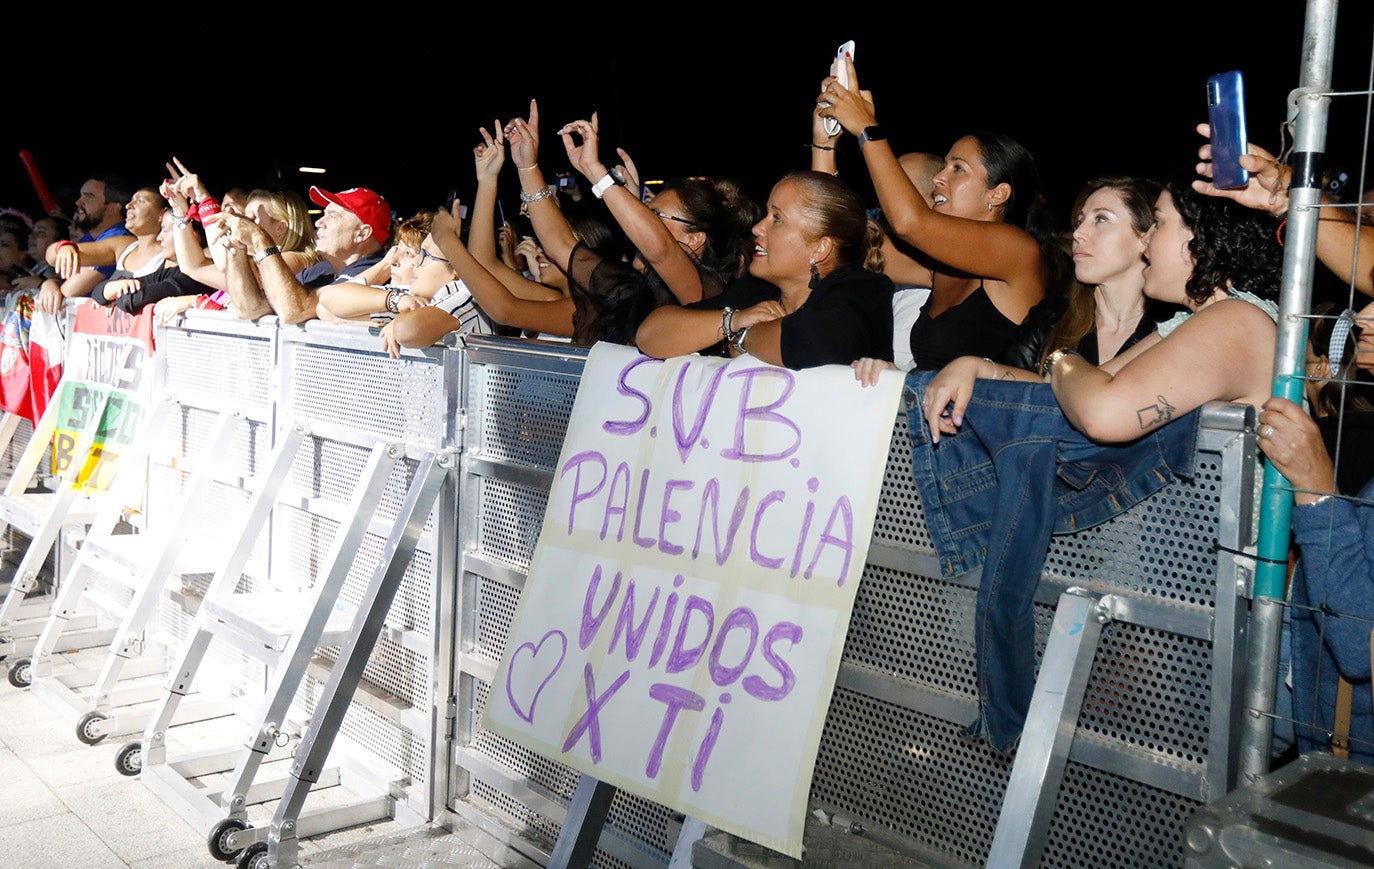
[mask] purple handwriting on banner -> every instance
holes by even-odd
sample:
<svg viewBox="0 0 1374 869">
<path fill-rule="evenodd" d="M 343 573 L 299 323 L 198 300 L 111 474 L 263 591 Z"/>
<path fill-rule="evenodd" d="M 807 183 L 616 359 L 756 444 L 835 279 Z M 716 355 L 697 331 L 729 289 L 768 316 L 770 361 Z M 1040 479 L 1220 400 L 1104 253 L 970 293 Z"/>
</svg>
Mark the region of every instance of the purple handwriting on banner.
<svg viewBox="0 0 1374 869">
<path fill-rule="evenodd" d="M 541 693 L 558 672 L 565 658 L 567 650 L 567 637 L 563 632 L 555 629 L 547 632 L 537 644 L 529 642 L 521 644 L 512 655 L 507 673 L 506 690 L 510 705 L 517 715 L 532 724 L 536 704 Z M 519 667 L 535 674 L 545 673 L 523 707 L 516 697 L 513 685 Z M 558 650 L 556 661 L 551 654 L 541 654 L 550 638 L 558 641 L 549 648 Z"/>
<path fill-rule="evenodd" d="M 637 596 L 645 593 L 633 578 L 627 579 L 617 570 L 603 600 L 597 602 L 604 576 L 601 564 L 595 566 L 585 591 L 579 633 L 579 647 L 585 651 L 602 631 L 612 611 L 619 605 L 607 652 L 613 655 L 620 646 L 626 663 L 638 664 L 645 637 L 657 619 L 657 628 L 645 669 L 652 670 L 663 662 L 665 674 L 676 674 L 697 666 L 705 655 L 712 682 L 719 688 L 727 688 L 739 682 L 744 691 L 756 699 L 772 702 L 785 698 L 795 686 L 796 674 L 777 649 L 785 642 L 792 649 L 802 640 L 802 627 L 785 620 L 772 625 L 760 640 L 761 627 L 756 613 L 749 607 L 739 606 L 728 612 L 717 630 L 714 603 L 698 595 L 688 595 L 678 616 L 679 593 L 686 579 L 678 573 L 665 597 L 658 586 L 650 587 L 641 612 L 636 612 Z M 738 661 L 725 661 L 726 646 L 732 635 L 742 632 L 743 648 Z M 771 670 L 778 682 L 774 685 L 757 673 L 743 676 L 752 667 L 766 673 Z M 764 660 L 762 665 L 754 661 L 756 652 Z M 661 613 L 656 612 L 661 598 L 665 601 Z M 689 638 L 694 632 L 701 638 L 693 643 Z"/>
<path fill-rule="evenodd" d="M 652 402 L 649 396 L 632 387 L 627 383 L 627 379 L 634 370 L 643 364 L 656 363 L 660 364 L 664 361 L 641 355 L 624 367 L 617 378 L 617 394 L 637 400 L 642 405 L 641 414 L 637 419 L 622 421 L 607 420 L 603 425 L 603 429 L 609 433 L 619 435 L 628 435 L 637 433 L 648 420 L 652 409 Z"/>
<path fill-rule="evenodd" d="M 683 385 L 692 363 L 682 365 L 675 386 L 672 403 L 672 416 L 674 436 L 681 460 L 685 463 L 690 455 L 692 448 L 703 430 L 707 416 L 713 403 L 722 377 L 726 370 L 725 366 L 719 366 L 711 378 L 699 404 L 690 429 L 684 432 Z"/>
<path fill-rule="evenodd" d="M 693 500 L 690 494 L 698 490 L 697 481 L 671 478 L 658 481 L 647 467 L 640 470 L 638 487 L 631 486 L 632 469 L 621 461 L 609 475 L 606 457 L 597 450 L 586 450 L 569 457 L 560 471 L 560 478 L 572 477 L 566 531 L 572 535 L 579 509 L 600 510 L 600 539 L 625 540 L 625 518 L 634 515 L 630 535 L 634 545 L 676 556 L 686 552 L 682 507 L 693 508 L 687 518 L 696 520 L 690 559 L 700 558 L 704 537 L 713 536 L 715 561 L 723 566 L 728 559 L 751 502 L 751 490 L 746 486 L 738 492 L 722 532 L 720 480 L 708 478 Z M 768 553 L 760 547 L 774 507 L 787 502 L 788 492 L 776 489 L 765 492 L 758 500 L 749 532 L 749 558 L 754 565 L 775 571 L 787 564 L 789 577 L 812 578 L 822 557 L 833 548 L 841 559 L 836 581 L 841 586 L 847 577 L 856 547 L 853 510 L 848 495 L 837 496 L 826 515 L 826 523 L 819 531 L 815 529 L 816 501 L 809 497 L 798 520 L 779 519 L 775 522 L 794 521 L 792 526 L 782 530 L 775 539 L 796 540 L 791 552 Z M 646 506 L 651 524 L 656 511 L 656 537 L 645 532 Z M 821 488 L 818 478 L 809 478 L 807 488 L 813 497 Z M 657 511 L 651 496 L 657 499 Z"/>
<path fill-rule="evenodd" d="M 734 418 L 734 442 L 719 454 L 728 460 L 747 462 L 771 462 L 788 458 L 800 448 L 802 440 L 801 429 L 794 421 L 780 412 L 795 391 L 795 375 L 788 369 L 771 366 L 758 366 L 730 372 L 730 379 L 743 381 L 736 400 L 722 409 Z M 686 379 L 691 368 L 705 363 L 685 362 L 680 370 L 670 397 L 674 437 L 681 461 L 687 461 L 716 405 L 721 380 L 727 370 L 726 366 L 717 366 L 702 394 L 688 424 Z M 640 356 L 628 363 L 617 376 L 617 394 L 633 400 L 638 410 L 637 416 L 629 419 L 607 419 L 602 424 L 603 431 L 620 436 L 634 435 L 641 431 L 653 413 L 653 397 L 629 384 L 630 376 L 644 363 L 662 361 Z M 792 442 L 777 452 L 755 453 L 745 448 L 746 427 L 750 422 L 788 428 L 793 434 Z M 773 401 L 755 406 L 750 404 L 756 382 L 777 381 L 781 394 Z"/>
<path fill-rule="evenodd" d="M 590 755 L 593 763 L 601 763 L 600 711 L 620 689 L 630 677 L 630 670 L 625 670 L 602 694 L 597 694 L 594 675 L 591 664 L 587 662 L 584 666 L 584 689 L 587 700 L 587 709 L 569 731 L 562 748 L 565 753 L 573 748 L 585 732 L 588 736 Z"/>
<path fill-rule="evenodd" d="M 720 452 L 723 458 L 748 462 L 769 462 L 788 458 L 800 448 L 802 437 L 800 428 L 789 418 L 777 412 L 787 401 L 795 390 L 796 383 L 793 372 L 786 368 L 768 367 L 764 368 L 751 368 L 732 373 L 731 378 L 746 378 L 744 387 L 741 392 L 735 428 L 734 445 Z M 744 446 L 746 424 L 751 421 L 789 428 L 795 438 L 790 446 L 778 452 L 765 454 L 748 452 Z M 755 407 L 749 405 L 749 399 L 756 379 L 781 380 L 782 388 L 781 395 L 773 402 Z"/>
</svg>

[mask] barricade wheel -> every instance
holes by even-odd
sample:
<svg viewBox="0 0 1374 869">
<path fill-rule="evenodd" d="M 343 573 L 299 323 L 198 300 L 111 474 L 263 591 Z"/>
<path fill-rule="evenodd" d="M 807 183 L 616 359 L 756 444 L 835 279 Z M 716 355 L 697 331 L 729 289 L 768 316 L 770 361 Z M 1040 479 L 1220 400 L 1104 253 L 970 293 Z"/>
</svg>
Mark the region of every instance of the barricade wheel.
<svg viewBox="0 0 1374 869">
<path fill-rule="evenodd" d="M 26 688 L 30 686 L 32 681 L 31 672 L 31 658 L 20 658 L 11 664 L 7 673 L 7 681 L 16 688 Z"/>
<path fill-rule="evenodd" d="M 108 734 L 99 731 L 97 722 L 108 720 L 109 716 L 102 712 L 93 710 L 86 713 L 78 722 L 76 728 L 76 735 L 78 740 L 87 745 L 95 745 L 103 741 Z"/>
<path fill-rule="evenodd" d="M 266 842 L 255 842 L 242 851 L 237 862 L 237 869 L 271 869 L 268 854 L 268 846 Z"/>
<path fill-rule="evenodd" d="M 228 840 L 234 834 L 248 828 L 246 821 L 236 818 L 226 818 L 215 825 L 207 838 L 207 844 L 211 855 L 217 860 L 224 862 L 233 862 L 244 849 L 240 847 L 230 847 Z"/>
<path fill-rule="evenodd" d="M 130 777 L 139 775 L 142 767 L 141 743 L 136 741 L 126 744 L 120 748 L 115 757 L 115 765 L 118 772 L 122 775 Z"/>
</svg>

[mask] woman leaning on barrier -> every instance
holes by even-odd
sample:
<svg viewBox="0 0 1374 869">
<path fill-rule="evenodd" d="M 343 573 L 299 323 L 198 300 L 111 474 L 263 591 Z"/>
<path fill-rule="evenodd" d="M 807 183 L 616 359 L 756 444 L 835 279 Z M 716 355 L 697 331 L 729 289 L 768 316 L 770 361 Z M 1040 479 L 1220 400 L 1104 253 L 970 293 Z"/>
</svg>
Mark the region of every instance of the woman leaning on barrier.
<svg viewBox="0 0 1374 869">
<path fill-rule="evenodd" d="M 1020 737 L 1035 681 L 1032 607 L 1052 535 L 1080 530 L 1108 520 L 1193 471 L 1200 407 L 1213 400 L 1261 405 L 1268 396 L 1276 341 L 1276 304 L 1283 261 L 1271 218 L 1233 203 L 1200 195 L 1187 183 L 1173 183 L 1160 194 L 1146 250 L 1145 291 L 1150 297 L 1185 305 L 1189 309 L 1099 368 L 1066 347 L 1047 356 L 1045 383 L 983 379 L 970 384 L 949 367 L 938 372 L 912 371 L 907 377 L 914 474 L 942 568 L 950 575 L 982 566 L 975 631 L 981 716 L 970 727 L 971 735 L 986 737 L 996 751 L 1010 750 Z M 941 486 L 953 473 L 967 484 L 956 487 Z"/>
</svg>

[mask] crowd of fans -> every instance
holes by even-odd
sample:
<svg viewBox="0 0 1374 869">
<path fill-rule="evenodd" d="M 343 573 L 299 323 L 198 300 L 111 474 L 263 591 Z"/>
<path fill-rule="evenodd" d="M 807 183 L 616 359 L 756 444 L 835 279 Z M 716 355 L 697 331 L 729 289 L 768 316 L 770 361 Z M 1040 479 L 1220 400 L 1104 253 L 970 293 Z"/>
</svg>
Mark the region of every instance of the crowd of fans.
<svg viewBox="0 0 1374 869">
<path fill-rule="evenodd" d="M 596 115 L 548 129 L 537 107 L 481 132 L 473 153 L 475 199 L 398 216 L 372 188 L 290 190 L 214 189 L 173 156 L 164 179 L 137 187 L 113 175 L 93 175 L 82 185 L 71 216 L 0 213 L 0 288 L 49 313 L 80 297 L 171 322 L 192 306 L 252 320 L 274 314 L 282 323 L 359 322 L 375 328 L 390 355 L 433 344 L 449 333 L 496 333 L 584 344 L 622 342 L 659 358 L 691 353 L 752 357 L 791 368 L 849 364 L 859 382 L 872 385 L 888 371 L 939 371 L 923 389 L 923 415 L 933 441 L 958 433 L 979 379 L 1047 382 L 1069 423 L 1097 443 L 1128 443 L 1213 400 L 1254 406 L 1262 451 L 1294 486 L 1301 561 L 1293 591 L 1317 610 L 1330 598 L 1374 617 L 1370 416 L 1374 411 L 1374 307 L 1316 309 L 1311 318 L 1306 407 L 1271 397 L 1288 169 L 1273 154 L 1252 145 L 1246 188 L 1222 190 L 1210 184 L 1210 147 L 1188 178 L 1116 177 L 1085 179 L 1062 231 L 1045 210 L 1031 153 L 996 130 L 971 130 L 941 155 L 897 151 L 878 123 L 873 101 L 849 60 L 846 80 L 827 77 L 812 109 L 810 165 L 784 168 L 764 203 L 754 201 L 732 180 L 682 173 L 650 191 L 628 154 L 603 155 Z M 1359 292 L 1374 296 L 1374 240 L 1352 210 L 1331 209 L 1319 223 L 1317 254 L 1326 267 Z M 1321 746 L 1335 717 L 1332 672 L 1369 683 L 1368 629 L 1362 642 L 1325 648 L 1332 661 L 1300 706 L 1302 747 Z M 857 150 L 878 200 L 870 204 L 836 170 L 838 148 Z M 550 131 L 581 179 L 551 178 L 540 162 Z M 1351 729 L 1374 762 L 1374 709 L 1366 686 Z M 502 178 L 516 180 L 525 235 L 502 212 L 497 193 Z M 1322 648 L 1320 613 L 1293 630 L 1309 657 Z"/>
</svg>

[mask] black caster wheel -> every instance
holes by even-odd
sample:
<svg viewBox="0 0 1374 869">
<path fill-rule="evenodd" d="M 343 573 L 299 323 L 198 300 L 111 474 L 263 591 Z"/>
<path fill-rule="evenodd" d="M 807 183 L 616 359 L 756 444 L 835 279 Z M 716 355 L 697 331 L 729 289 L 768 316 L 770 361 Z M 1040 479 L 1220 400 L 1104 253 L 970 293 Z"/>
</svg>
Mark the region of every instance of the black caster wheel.
<svg viewBox="0 0 1374 869">
<path fill-rule="evenodd" d="M 76 726 L 76 735 L 79 741 L 87 745 L 96 745 L 103 741 L 108 734 L 100 732 L 97 723 L 108 720 L 109 716 L 99 711 L 90 711 L 81 717 Z"/>
<path fill-rule="evenodd" d="M 32 684 L 31 667 L 31 658 L 21 658 L 13 662 L 10 666 L 7 673 L 7 681 L 16 688 L 27 688 Z"/>
<path fill-rule="evenodd" d="M 236 818 L 226 818 L 215 825 L 207 838 L 208 849 L 213 858 L 222 862 L 233 862 L 244 849 L 240 847 L 230 847 L 228 843 L 229 836 L 247 829 L 248 825 L 244 820 Z"/>
<path fill-rule="evenodd" d="M 140 742 L 130 742 L 121 747 L 115 757 L 115 765 L 118 772 L 122 775 L 129 777 L 137 776 L 141 772 L 142 764 L 142 748 Z"/>
<path fill-rule="evenodd" d="M 242 851 L 237 862 L 237 869 L 271 869 L 268 854 L 268 846 L 266 842 L 255 842 Z"/>
</svg>

